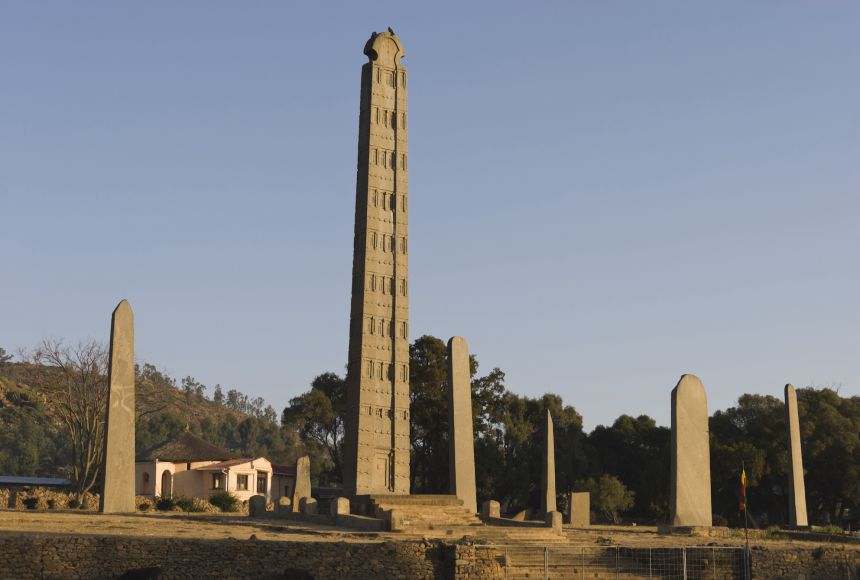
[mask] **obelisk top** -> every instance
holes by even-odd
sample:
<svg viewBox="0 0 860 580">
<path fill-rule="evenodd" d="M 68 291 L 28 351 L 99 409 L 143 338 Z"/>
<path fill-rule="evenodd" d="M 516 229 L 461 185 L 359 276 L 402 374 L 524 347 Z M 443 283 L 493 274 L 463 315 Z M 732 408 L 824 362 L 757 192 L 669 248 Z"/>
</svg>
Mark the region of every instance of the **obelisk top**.
<svg viewBox="0 0 860 580">
<path fill-rule="evenodd" d="M 364 53 L 372 61 L 379 59 L 383 64 L 396 66 L 400 64 L 400 59 L 406 54 L 401 41 L 389 27 L 389 32 L 376 33 L 372 33 L 364 48 Z"/>
</svg>

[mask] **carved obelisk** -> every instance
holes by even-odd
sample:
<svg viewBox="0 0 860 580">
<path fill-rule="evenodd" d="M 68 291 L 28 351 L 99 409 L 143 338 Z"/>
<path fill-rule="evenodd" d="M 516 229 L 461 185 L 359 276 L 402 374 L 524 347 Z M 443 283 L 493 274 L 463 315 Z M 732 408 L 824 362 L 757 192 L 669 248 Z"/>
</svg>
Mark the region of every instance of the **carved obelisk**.
<svg viewBox="0 0 860 580">
<path fill-rule="evenodd" d="M 464 506 L 474 513 L 477 512 L 474 447 L 474 437 L 471 392 L 470 356 L 467 341 L 461 337 L 453 337 L 448 341 L 449 413 L 449 454 L 450 492 L 463 502 Z"/>
<path fill-rule="evenodd" d="M 347 373 L 347 405 L 344 466 L 344 491 L 350 495 L 389 493 L 408 494 L 410 489 L 409 465 L 409 397 L 408 286 L 407 73 L 401 62 L 404 52 L 400 39 L 391 32 L 373 33 L 363 51 L 369 60 L 362 68 L 359 125 L 357 178 L 349 351 Z"/>
<path fill-rule="evenodd" d="M 540 515 L 542 516 L 549 512 L 553 512 L 557 510 L 556 495 L 555 466 L 554 431 L 552 419 L 550 411 L 547 408 L 544 424 L 542 475 L 541 504 Z"/>
<path fill-rule="evenodd" d="M 684 374 L 671 393 L 671 522 L 674 527 L 700 526 L 711 527 L 712 521 L 708 413 L 706 396 L 703 384 L 696 375 Z"/>
<path fill-rule="evenodd" d="M 113 312 L 110 343 L 108 378 L 109 385 L 105 434 L 104 467 L 104 484 L 100 502 L 100 511 L 107 513 L 135 512 L 135 380 L 134 357 L 134 323 L 132 310 L 127 300 L 122 300 Z"/>
<path fill-rule="evenodd" d="M 804 527 L 808 525 L 803 466 L 800 435 L 799 418 L 796 393 L 794 387 L 790 384 L 786 384 L 785 391 L 786 426 L 788 431 L 789 451 L 789 471 L 788 475 L 789 493 L 789 519 L 792 526 Z"/>
</svg>

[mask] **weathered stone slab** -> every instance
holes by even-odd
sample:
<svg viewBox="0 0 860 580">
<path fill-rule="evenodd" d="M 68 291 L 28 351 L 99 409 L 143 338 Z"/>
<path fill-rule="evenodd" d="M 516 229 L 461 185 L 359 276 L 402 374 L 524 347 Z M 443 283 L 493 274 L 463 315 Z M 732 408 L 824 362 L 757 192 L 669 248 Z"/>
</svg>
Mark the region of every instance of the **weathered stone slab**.
<svg viewBox="0 0 860 580">
<path fill-rule="evenodd" d="M 292 502 L 290 498 L 286 497 L 281 497 L 275 506 L 275 510 L 277 514 L 282 515 L 286 513 L 292 513 Z"/>
<path fill-rule="evenodd" d="M 799 423 L 799 417 L 796 392 L 792 384 L 786 384 L 785 389 L 786 423 L 788 432 L 789 450 L 789 471 L 788 475 L 789 491 L 789 520 L 791 525 L 799 527 L 808 526 L 804 476 Z"/>
<path fill-rule="evenodd" d="M 556 500 L 555 462 L 553 424 L 551 414 L 547 409 L 544 424 L 544 442 L 542 471 L 541 514 L 545 514 L 557 510 Z"/>
<path fill-rule="evenodd" d="M 265 496 L 261 495 L 253 495 L 249 500 L 248 506 L 249 510 L 249 516 L 254 517 L 265 515 L 266 511 L 266 500 Z"/>
<path fill-rule="evenodd" d="M 671 441 L 671 522 L 673 526 L 712 526 L 712 518 L 708 416 L 706 395 L 702 382 L 694 375 L 684 374 L 672 392 Z"/>
<path fill-rule="evenodd" d="M 339 497 L 330 502 L 330 513 L 332 516 L 345 515 L 350 515 L 350 502 L 349 498 L 343 497 Z"/>
<path fill-rule="evenodd" d="M 388 525 L 388 531 L 404 531 L 406 526 L 402 512 L 397 509 L 391 509 L 385 513 L 385 519 Z"/>
<path fill-rule="evenodd" d="M 296 460 L 296 478 L 293 493 L 292 504 L 294 512 L 299 512 L 301 508 L 301 499 L 311 497 L 310 462 L 309 456 L 302 456 Z"/>
<path fill-rule="evenodd" d="M 135 509 L 135 381 L 134 358 L 134 323 L 132 310 L 127 300 L 122 300 L 113 312 L 111 332 L 108 374 L 109 389 L 108 393 L 104 459 L 104 483 L 100 503 L 100 511 L 106 513 L 133 513 Z"/>
<path fill-rule="evenodd" d="M 550 511 L 545 514 L 545 521 L 548 527 L 551 527 L 554 532 L 558 533 L 562 533 L 562 514 L 557 511 Z"/>
<path fill-rule="evenodd" d="M 570 494 L 569 503 L 568 524 L 574 527 L 583 528 L 590 526 L 590 492 L 574 492 Z"/>
<path fill-rule="evenodd" d="M 302 514 L 309 515 L 314 515 L 318 513 L 318 503 L 316 499 L 312 497 L 302 497 L 299 502 L 299 508 Z"/>
<path fill-rule="evenodd" d="M 492 500 L 487 500 L 482 503 L 481 514 L 482 519 L 486 520 L 490 518 L 501 518 L 500 504 L 498 501 Z"/>
<path fill-rule="evenodd" d="M 449 413 L 449 456 L 450 492 L 463 501 L 463 505 L 473 513 L 477 513 L 475 473 L 473 419 L 472 414 L 470 358 L 467 342 L 464 338 L 456 336 L 448 341 Z"/>
</svg>

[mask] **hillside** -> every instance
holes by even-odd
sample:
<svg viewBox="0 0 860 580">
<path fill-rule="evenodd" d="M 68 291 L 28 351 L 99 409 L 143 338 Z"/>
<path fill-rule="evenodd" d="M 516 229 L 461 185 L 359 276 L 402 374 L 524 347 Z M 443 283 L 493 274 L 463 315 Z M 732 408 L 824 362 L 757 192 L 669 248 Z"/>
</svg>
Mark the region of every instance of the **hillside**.
<svg viewBox="0 0 860 580">
<path fill-rule="evenodd" d="M 176 386 L 176 381 L 150 364 L 137 368 L 136 391 L 136 447 L 138 453 L 162 442 L 186 428 L 215 444 L 246 455 L 265 456 L 275 462 L 292 461 L 301 449 L 293 435 L 280 428 L 274 409 L 265 406 L 261 399 L 249 401 L 248 397 L 234 390 L 224 397 L 218 388 L 213 401 L 205 396 L 205 388 L 188 377 L 181 388 Z M 69 473 L 72 453 L 68 433 L 61 416 L 66 375 L 56 367 L 27 363 L 8 363 L 0 367 L 0 474 L 27 476 L 63 476 Z"/>
</svg>

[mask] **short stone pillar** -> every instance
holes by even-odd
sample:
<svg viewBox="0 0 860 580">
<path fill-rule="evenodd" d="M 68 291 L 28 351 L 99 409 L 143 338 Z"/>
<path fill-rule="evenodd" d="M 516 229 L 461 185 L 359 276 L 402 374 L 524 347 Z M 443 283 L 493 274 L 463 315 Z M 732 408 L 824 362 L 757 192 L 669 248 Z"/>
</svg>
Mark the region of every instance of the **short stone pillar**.
<svg viewBox="0 0 860 580">
<path fill-rule="evenodd" d="M 500 507 L 500 502 L 493 500 L 487 500 L 482 503 L 481 512 L 481 518 L 485 520 L 492 518 L 501 518 Z"/>
<path fill-rule="evenodd" d="M 590 492 L 574 492 L 569 495 L 568 522 L 572 527 L 581 528 L 585 528 L 590 526 Z"/>
<path fill-rule="evenodd" d="M 385 518 L 388 524 L 389 531 L 405 531 L 405 524 L 402 512 L 396 509 L 390 509 L 385 514 Z"/>
<path fill-rule="evenodd" d="M 282 515 L 292 512 L 292 503 L 290 498 L 286 497 L 280 497 L 278 501 L 275 506 L 275 510 L 277 514 Z"/>
<path fill-rule="evenodd" d="M 301 499 L 311 497 L 310 462 L 309 456 L 304 456 L 297 459 L 295 468 L 296 476 L 292 499 L 292 503 L 294 512 L 299 512 L 301 508 Z"/>
<path fill-rule="evenodd" d="M 685 373 L 671 393 L 671 525 L 678 527 L 712 527 L 711 481 L 710 474 L 709 435 L 707 402 L 704 386 L 698 377 Z"/>
<path fill-rule="evenodd" d="M 302 514 L 317 514 L 317 510 L 318 506 L 316 498 L 311 497 L 302 497 L 299 502 L 299 508 Z"/>
<path fill-rule="evenodd" d="M 339 497 L 330 502 L 330 515 L 334 516 L 343 515 L 349 515 L 351 507 L 349 498 L 343 497 Z"/>
<path fill-rule="evenodd" d="M 541 514 L 545 514 L 549 512 L 556 511 L 557 507 L 556 500 L 556 493 L 554 443 L 553 423 L 550 411 L 547 408 L 544 425 L 544 436 L 543 441 L 544 445 L 542 467 Z"/>
<path fill-rule="evenodd" d="M 258 517 L 266 514 L 266 497 L 262 495 L 253 495 L 249 500 L 249 516 L 254 517 Z"/>
<path fill-rule="evenodd" d="M 545 521 L 548 527 L 551 527 L 554 532 L 558 533 L 562 533 L 562 514 L 557 511 L 548 511 L 545 516 Z"/>
<path fill-rule="evenodd" d="M 796 527 L 808 527 L 807 509 L 800 436 L 799 417 L 796 392 L 792 384 L 786 384 L 785 391 L 786 426 L 788 432 L 789 450 L 789 471 L 788 475 L 789 507 L 789 523 Z"/>
</svg>

